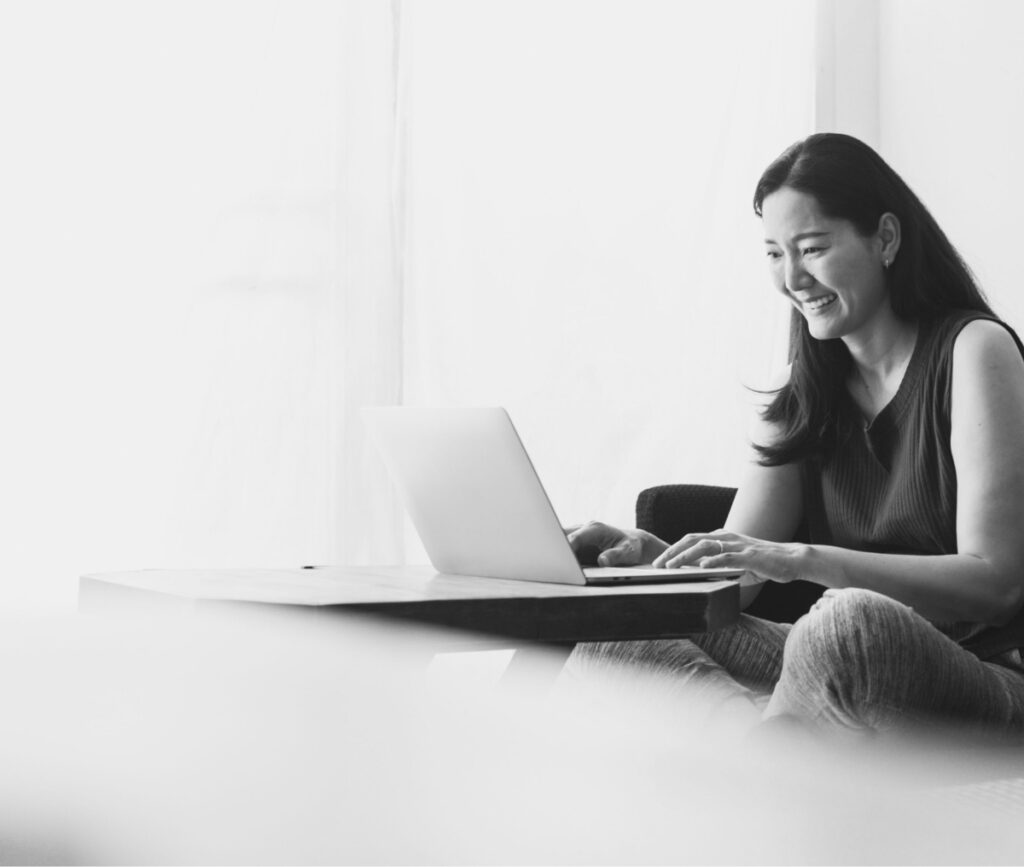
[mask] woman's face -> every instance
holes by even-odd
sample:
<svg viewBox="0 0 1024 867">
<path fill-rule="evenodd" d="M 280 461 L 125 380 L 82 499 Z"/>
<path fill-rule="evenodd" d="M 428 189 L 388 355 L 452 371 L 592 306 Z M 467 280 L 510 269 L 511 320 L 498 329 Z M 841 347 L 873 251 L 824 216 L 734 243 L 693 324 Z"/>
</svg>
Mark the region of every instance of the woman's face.
<svg viewBox="0 0 1024 867">
<path fill-rule="evenodd" d="M 855 336 L 867 329 L 882 316 L 892 316 L 882 260 L 883 241 L 880 234 L 865 237 L 847 220 L 824 217 L 814 196 L 783 187 L 763 199 L 762 216 L 766 247 L 773 283 L 806 319 L 811 336 L 819 340 Z"/>
</svg>

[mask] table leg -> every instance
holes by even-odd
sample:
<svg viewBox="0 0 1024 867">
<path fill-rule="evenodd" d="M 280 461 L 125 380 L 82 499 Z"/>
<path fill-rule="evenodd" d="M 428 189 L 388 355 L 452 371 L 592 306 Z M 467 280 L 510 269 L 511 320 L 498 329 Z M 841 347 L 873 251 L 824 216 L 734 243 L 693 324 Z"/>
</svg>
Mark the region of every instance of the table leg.
<svg viewBox="0 0 1024 867">
<path fill-rule="evenodd" d="M 562 670 L 567 659 L 575 646 L 575 642 L 559 642 L 557 643 L 537 643 L 520 645 L 515 651 L 500 681 L 502 689 L 524 689 L 545 691 L 553 686 Z"/>
</svg>

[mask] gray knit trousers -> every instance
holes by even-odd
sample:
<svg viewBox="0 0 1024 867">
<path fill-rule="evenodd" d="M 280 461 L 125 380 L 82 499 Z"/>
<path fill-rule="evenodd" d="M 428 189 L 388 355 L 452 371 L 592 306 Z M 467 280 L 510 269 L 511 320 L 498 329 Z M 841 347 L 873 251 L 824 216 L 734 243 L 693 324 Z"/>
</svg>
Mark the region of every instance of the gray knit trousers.
<svg viewBox="0 0 1024 867">
<path fill-rule="evenodd" d="M 1018 650 L 984 662 L 976 657 L 908 607 L 881 594 L 861 589 L 830 590 L 795 625 L 777 624 L 743 614 L 736 625 L 689 639 L 578 644 L 566 666 L 569 681 L 593 680 L 595 673 L 631 673 L 684 697 L 722 706 L 737 699 L 755 704 L 764 720 L 784 715 L 814 729 L 848 733 L 877 733 L 907 731 L 916 727 L 951 726 L 1024 741 L 1024 667 Z"/>
</svg>

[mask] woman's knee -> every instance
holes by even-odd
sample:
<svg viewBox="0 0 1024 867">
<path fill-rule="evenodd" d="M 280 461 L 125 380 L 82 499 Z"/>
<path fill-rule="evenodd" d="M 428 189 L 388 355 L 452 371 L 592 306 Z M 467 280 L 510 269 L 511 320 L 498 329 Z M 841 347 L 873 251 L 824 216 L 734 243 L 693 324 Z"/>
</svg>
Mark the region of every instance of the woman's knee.
<svg viewBox="0 0 1024 867">
<path fill-rule="evenodd" d="M 863 588 L 850 588 L 836 589 L 830 588 L 825 590 L 823 594 L 812 607 L 811 612 L 828 610 L 836 612 L 851 611 L 859 613 L 886 612 L 896 609 L 910 611 L 909 607 L 881 593 Z"/>
<path fill-rule="evenodd" d="M 905 635 L 908 626 L 915 616 L 911 608 L 880 593 L 860 588 L 849 588 L 838 590 L 828 589 L 807 614 L 794 625 L 786 645 L 786 658 L 809 655 L 817 661 L 832 660 L 847 667 L 852 660 L 888 654 L 893 640 L 898 641 Z"/>
<path fill-rule="evenodd" d="M 773 703 L 777 709 L 853 728 L 872 727 L 873 707 L 901 701 L 895 694 L 901 691 L 899 685 L 888 681 L 905 678 L 900 662 L 906 658 L 899 645 L 911 631 L 910 622 L 915 616 L 910 608 L 878 593 L 861 589 L 844 589 L 827 593 L 791 630 L 785 649 L 782 675 Z"/>
</svg>

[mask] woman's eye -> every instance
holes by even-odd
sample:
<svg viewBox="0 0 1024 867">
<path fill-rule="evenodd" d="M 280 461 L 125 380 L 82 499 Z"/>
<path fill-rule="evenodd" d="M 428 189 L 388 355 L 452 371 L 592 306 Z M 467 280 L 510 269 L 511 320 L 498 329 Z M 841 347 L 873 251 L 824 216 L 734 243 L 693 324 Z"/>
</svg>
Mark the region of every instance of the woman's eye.
<svg viewBox="0 0 1024 867">
<path fill-rule="evenodd" d="M 769 260 L 776 260 L 780 258 L 782 254 L 776 250 L 767 250 L 766 254 Z"/>
<path fill-rule="evenodd" d="M 807 255 L 820 252 L 825 248 L 819 247 L 815 247 L 806 247 L 801 250 L 802 255 Z"/>
</svg>

